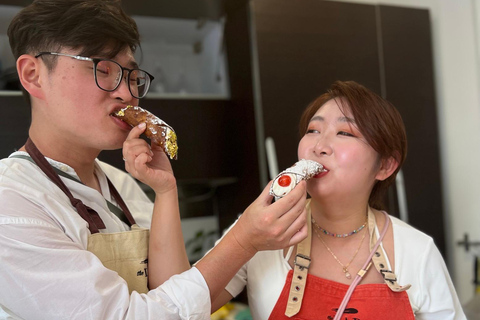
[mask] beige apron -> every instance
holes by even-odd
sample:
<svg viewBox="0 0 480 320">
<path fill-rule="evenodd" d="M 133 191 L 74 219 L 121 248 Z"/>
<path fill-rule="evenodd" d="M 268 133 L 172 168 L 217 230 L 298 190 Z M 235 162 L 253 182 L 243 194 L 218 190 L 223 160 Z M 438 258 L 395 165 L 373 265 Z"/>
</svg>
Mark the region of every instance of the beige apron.
<svg viewBox="0 0 480 320">
<path fill-rule="evenodd" d="M 36 147 L 32 140 L 29 138 L 25 146 L 30 157 L 16 156 L 19 158 L 24 158 L 37 164 L 42 171 L 65 193 L 79 214 L 87 223 L 91 234 L 88 238 L 87 250 L 91 252 L 97 256 L 106 268 L 117 272 L 127 283 L 130 292 L 135 291 L 142 293 L 148 292 L 148 267 L 147 269 L 148 258 L 149 230 L 137 226 L 133 217 L 120 195 L 113 185 L 107 177 L 110 192 L 121 209 L 106 200 L 111 211 L 131 227 L 130 231 L 111 233 L 100 233 L 98 229 L 105 229 L 105 225 L 99 216 L 94 210 L 83 204 L 81 200 L 74 198 L 70 191 L 59 177 L 61 175 L 82 184 L 82 182 L 75 178 L 51 166 L 40 151 Z"/>
<path fill-rule="evenodd" d="M 127 282 L 130 293 L 135 290 L 140 293 L 144 293 L 148 292 L 148 275 L 147 264 L 149 236 L 149 230 L 138 227 L 135 223 L 130 231 L 114 233 L 94 233 L 89 236 L 87 250 L 91 252 L 97 256 L 106 268 L 115 271 Z"/>
</svg>

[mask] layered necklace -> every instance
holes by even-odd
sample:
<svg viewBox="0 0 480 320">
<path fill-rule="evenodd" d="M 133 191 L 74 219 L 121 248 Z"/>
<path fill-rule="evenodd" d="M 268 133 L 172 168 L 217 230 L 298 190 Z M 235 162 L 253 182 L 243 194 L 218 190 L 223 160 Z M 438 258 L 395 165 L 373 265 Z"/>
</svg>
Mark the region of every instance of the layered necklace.
<svg viewBox="0 0 480 320">
<path fill-rule="evenodd" d="M 355 258 L 359 251 L 362 245 L 366 235 L 369 232 L 364 232 L 361 240 L 359 245 L 350 261 L 345 265 L 341 262 L 338 258 L 327 245 L 320 235 L 320 232 L 334 237 L 338 237 L 345 238 L 352 235 L 357 233 L 363 229 L 367 225 L 367 221 L 360 227 L 347 234 L 339 234 L 331 233 L 320 227 L 312 217 L 313 229 L 317 236 L 321 241 L 324 246 L 337 262 L 342 266 L 342 270 L 345 275 L 347 279 L 353 278 L 348 270 L 348 268 Z"/>
</svg>

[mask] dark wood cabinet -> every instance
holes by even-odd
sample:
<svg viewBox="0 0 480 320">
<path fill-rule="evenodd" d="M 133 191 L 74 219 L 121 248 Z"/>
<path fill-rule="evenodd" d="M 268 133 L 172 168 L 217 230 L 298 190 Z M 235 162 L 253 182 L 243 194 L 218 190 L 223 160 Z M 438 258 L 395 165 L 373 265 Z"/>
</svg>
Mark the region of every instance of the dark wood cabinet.
<svg viewBox="0 0 480 320">
<path fill-rule="evenodd" d="M 258 83 L 260 102 L 256 106 L 263 117 L 264 136 L 274 138 L 276 145 L 279 169 L 287 168 L 297 160 L 297 145 L 300 138 L 298 125 L 301 114 L 309 102 L 324 92 L 336 80 L 354 80 L 379 93 L 381 85 L 375 6 L 323 1 L 305 0 L 298 2 L 284 0 L 260 0 L 252 2 L 251 11 L 256 41 L 254 47 L 258 62 Z"/>
</svg>

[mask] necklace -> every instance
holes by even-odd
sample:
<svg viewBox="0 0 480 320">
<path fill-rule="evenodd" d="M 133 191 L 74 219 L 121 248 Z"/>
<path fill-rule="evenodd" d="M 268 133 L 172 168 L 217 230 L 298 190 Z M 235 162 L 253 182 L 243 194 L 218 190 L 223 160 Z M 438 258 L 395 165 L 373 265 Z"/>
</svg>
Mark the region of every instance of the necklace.
<svg viewBox="0 0 480 320">
<path fill-rule="evenodd" d="M 312 222 L 317 229 L 318 229 L 325 234 L 334 237 L 341 238 L 345 238 L 352 235 L 357 233 L 363 229 L 366 226 L 367 222 L 367 218 L 363 225 L 349 233 L 341 234 L 332 233 L 326 230 L 319 226 L 313 218 L 312 217 Z"/>
<path fill-rule="evenodd" d="M 318 231 L 317 231 L 315 227 L 314 230 L 316 234 L 321 241 L 322 243 L 325 247 L 330 253 L 337 262 L 342 266 L 342 270 L 345 275 L 346 279 L 351 279 L 351 275 L 349 271 L 348 272 L 348 268 L 355 258 L 359 251 L 361 247 L 367 233 L 368 232 L 364 232 L 359 247 L 358 247 L 350 261 L 345 265 L 343 264 L 331 250 L 324 241 L 321 237 Z"/>
</svg>

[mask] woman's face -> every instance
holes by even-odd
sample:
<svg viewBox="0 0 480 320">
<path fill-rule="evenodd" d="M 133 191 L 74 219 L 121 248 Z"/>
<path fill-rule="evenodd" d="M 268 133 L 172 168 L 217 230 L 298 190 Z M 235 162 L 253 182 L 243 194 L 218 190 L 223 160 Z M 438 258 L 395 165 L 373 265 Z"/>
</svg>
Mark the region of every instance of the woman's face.
<svg viewBox="0 0 480 320">
<path fill-rule="evenodd" d="M 381 161 L 377 152 L 368 144 L 363 136 L 356 127 L 355 121 L 346 103 L 343 114 L 335 100 L 328 100 L 315 114 L 310 121 L 306 133 L 299 143 L 298 150 L 298 159 L 307 159 L 316 161 L 322 164 L 328 170 L 316 176 L 308 181 L 308 191 L 312 198 L 319 197 L 326 200 L 325 196 L 340 200 L 359 198 L 359 200 L 365 197 L 367 202 L 374 184 L 379 174 Z"/>
</svg>

